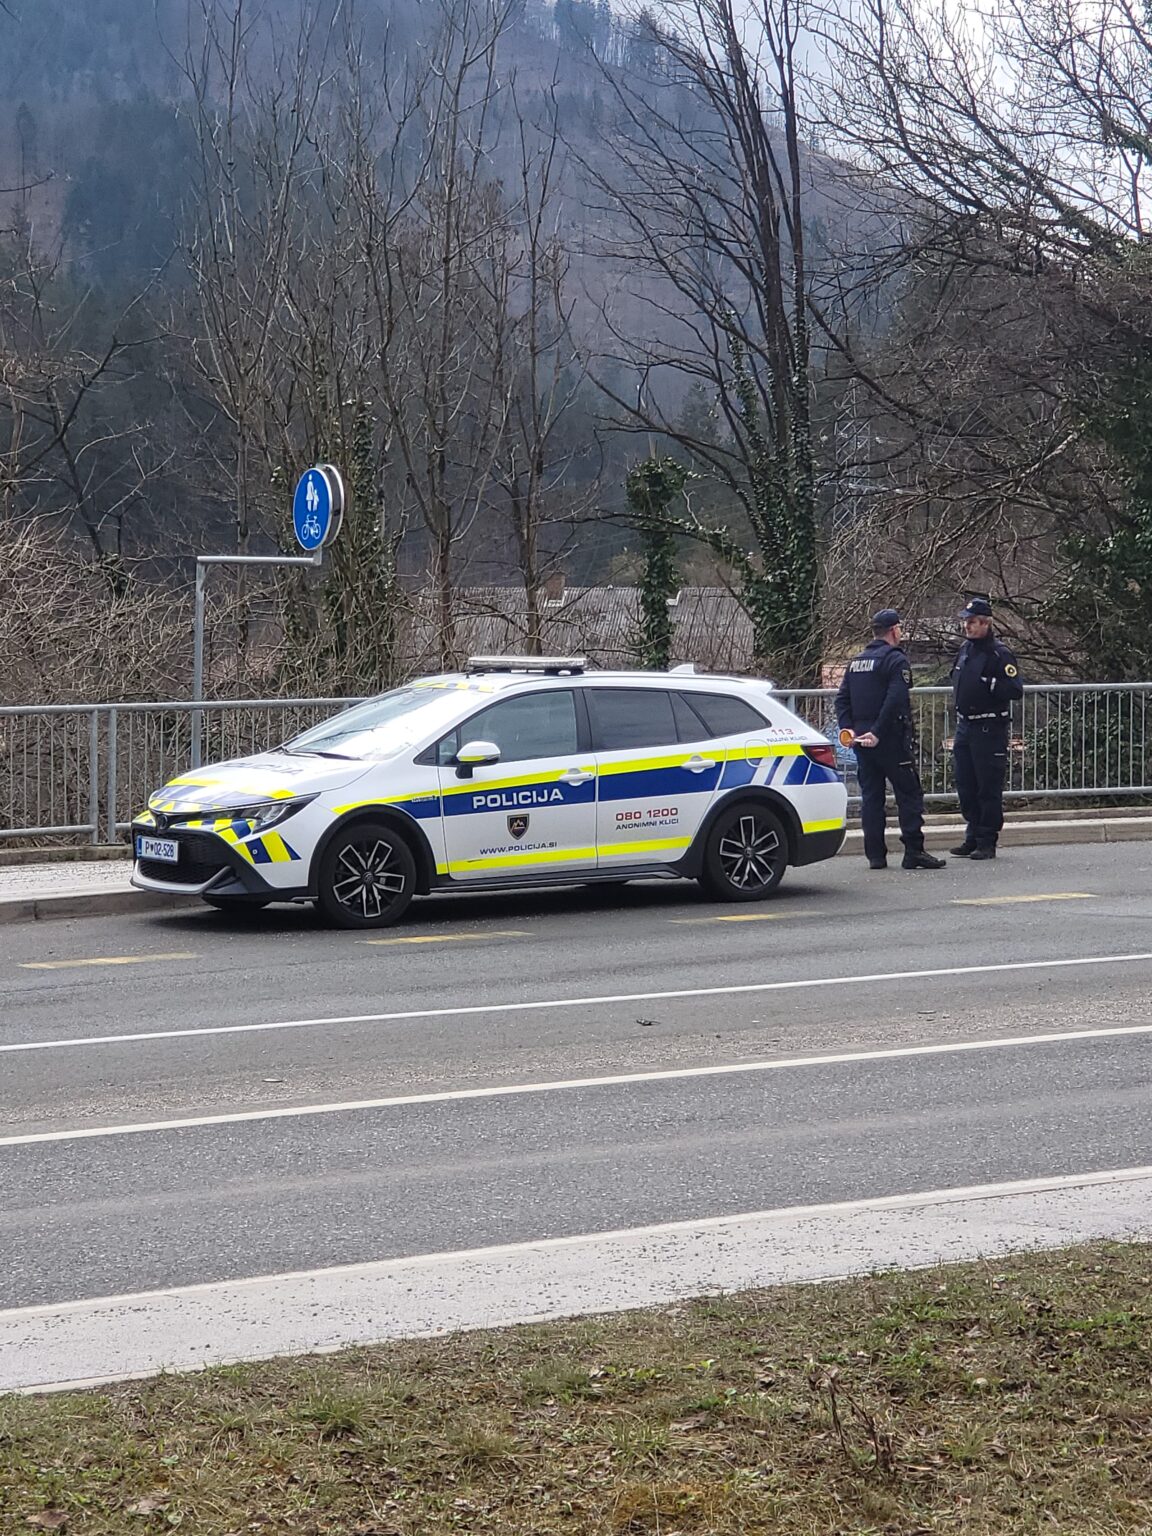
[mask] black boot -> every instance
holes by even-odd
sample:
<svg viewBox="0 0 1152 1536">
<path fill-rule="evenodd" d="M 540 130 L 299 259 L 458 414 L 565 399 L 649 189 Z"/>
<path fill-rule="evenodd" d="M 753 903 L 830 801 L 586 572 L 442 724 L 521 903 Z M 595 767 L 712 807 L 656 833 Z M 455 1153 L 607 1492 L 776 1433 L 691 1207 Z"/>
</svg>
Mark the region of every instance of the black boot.
<svg viewBox="0 0 1152 1536">
<path fill-rule="evenodd" d="M 995 845 L 979 847 L 969 856 L 972 861 L 982 861 L 995 859 L 997 851 Z"/>
<path fill-rule="evenodd" d="M 963 843 L 949 850 L 950 854 L 955 857 L 970 857 L 976 853 L 978 846 L 974 843 L 966 839 Z"/>
<path fill-rule="evenodd" d="M 905 853 L 902 862 L 902 868 L 906 870 L 938 870 L 946 867 L 946 861 L 922 850 L 915 853 Z"/>
<path fill-rule="evenodd" d="M 885 870 L 888 866 L 886 857 L 878 859 L 869 859 L 869 870 Z"/>
</svg>

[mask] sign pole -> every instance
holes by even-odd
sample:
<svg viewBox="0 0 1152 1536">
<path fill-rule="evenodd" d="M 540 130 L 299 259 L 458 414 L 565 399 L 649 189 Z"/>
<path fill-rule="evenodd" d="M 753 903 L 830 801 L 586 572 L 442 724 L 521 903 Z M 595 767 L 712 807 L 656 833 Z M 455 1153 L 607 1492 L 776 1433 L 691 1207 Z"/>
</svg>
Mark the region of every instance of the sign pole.
<svg viewBox="0 0 1152 1536">
<path fill-rule="evenodd" d="M 205 631 L 205 588 L 208 568 L 214 566 L 286 566 L 318 568 L 322 563 L 322 551 L 318 549 L 315 554 L 296 557 L 274 556 L 196 556 L 196 577 L 192 698 L 191 765 L 193 769 L 201 767 L 203 738 L 203 709 L 196 707 L 203 704 Z"/>
<path fill-rule="evenodd" d="M 221 565 L 250 566 L 321 567 L 324 548 L 338 536 L 346 504 L 346 495 L 343 479 L 335 465 L 323 464 L 306 471 L 297 485 L 293 503 L 293 522 L 298 544 L 307 552 L 300 556 L 205 555 L 196 557 L 190 765 L 194 769 L 201 767 L 203 752 L 203 716 L 206 586 L 208 567 Z"/>
</svg>

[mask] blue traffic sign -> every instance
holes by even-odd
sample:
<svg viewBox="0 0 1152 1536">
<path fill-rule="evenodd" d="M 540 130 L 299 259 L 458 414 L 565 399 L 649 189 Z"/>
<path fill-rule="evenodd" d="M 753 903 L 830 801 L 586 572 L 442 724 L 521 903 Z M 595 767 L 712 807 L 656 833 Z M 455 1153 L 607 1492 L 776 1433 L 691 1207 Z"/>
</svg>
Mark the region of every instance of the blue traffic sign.
<svg viewBox="0 0 1152 1536">
<path fill-rule="evenodd" d="M 307 553 L 318 551 L 333 541 L 339 532 L 344 509 L 344 488 L 342 478 L 334 465 L 327 464 L 311 467 L 301 478 L 296 487 L 293 503 L 293 522 L 297 541 Z"/>
</svg>

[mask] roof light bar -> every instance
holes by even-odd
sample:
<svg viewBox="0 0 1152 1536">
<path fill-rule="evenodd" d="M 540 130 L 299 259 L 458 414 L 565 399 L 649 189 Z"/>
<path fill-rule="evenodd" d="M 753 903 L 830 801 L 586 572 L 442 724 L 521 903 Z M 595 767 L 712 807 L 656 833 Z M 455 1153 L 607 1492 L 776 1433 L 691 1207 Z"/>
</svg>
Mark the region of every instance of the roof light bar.
<svg viewBox="0 0 1152 1536">
<path fill-rule="evenodd" d="M 587 667 L 587 658 L 580 657 L 509 656 L 477 655 L 468 658 L 465 669 L 467 673 L 502 673 L 521 672 L 540 673 L 550 675 L 583 673 Z"/>
</svg>

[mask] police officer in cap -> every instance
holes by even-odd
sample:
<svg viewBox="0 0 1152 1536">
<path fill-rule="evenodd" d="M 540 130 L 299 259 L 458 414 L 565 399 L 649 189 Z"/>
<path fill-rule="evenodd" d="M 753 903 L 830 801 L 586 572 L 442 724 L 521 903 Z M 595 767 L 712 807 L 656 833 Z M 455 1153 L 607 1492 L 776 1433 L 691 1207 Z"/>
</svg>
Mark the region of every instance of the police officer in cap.
<svg viewBox="0 0 1152 1536">
<path fill-rule="evenodd" d="M 956 719 L 953 748 L 955 784 L 966 826 L 965 842 L 950 851 L 955 855 L 981 861 L 995 858 L 998 837 L 1003 824 L 1003 790 L 1007 767 L 1012 703 L 1024 695 L 1015 654 L 993 634 L 991 601 L 982 596 L 972 596 L 961 615 L 966 637 L 951 671 Z"/>
<path fill-rule="evenodd" d="M 873 641 L 849 663 L 835 701 L 842 742 L 854 746 L 862 802 L 861 815 L 865 852 L 871 870 L 886 869 L 885 810 L 886 786 L 890 782 L 895 796 L 904 851 L 902 867 L 907 870 L 933 870 L 945 867 L 945 861 L 925 852 L 923 829 L 923 790 L 914 760 L 915 742 L 910 699 L 911 672 L 907 656 L 900 647 L 901 621 L 898 611 L 885 608 L 872 617 Z"/>
</svg>

